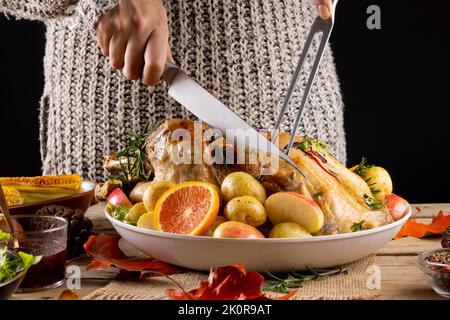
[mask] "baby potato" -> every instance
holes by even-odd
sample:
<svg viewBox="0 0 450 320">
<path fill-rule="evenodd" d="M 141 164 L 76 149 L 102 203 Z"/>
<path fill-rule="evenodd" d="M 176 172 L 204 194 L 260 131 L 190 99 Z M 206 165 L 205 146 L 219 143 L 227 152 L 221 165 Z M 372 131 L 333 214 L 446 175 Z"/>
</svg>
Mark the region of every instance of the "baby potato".
<svg viewBox="0 0 450 320">
<path fill-rule="evenodd" d="M 125 220 L 135 222 L 137 222 L 141 216 L 147 212 L 143 202 L 141 202 L 134 205 L 133 206 L 126 215 L 125 218 Z"/>
<path fill-rule="evenodd" d="M 165 192 L 175 185 L 175 184 L 169 181 L 153 181 L 147 188 L 144 193 L 143 196 L 143 201 L 147 212 L 152 211 L 153 211 L 156 204 L 156 203 L 162 195 Z"/>
<path fill-rule="evenodd" d="M 132 190 L 129 197 L 131 198 L 129 199 L 135 203 L 142 202 L 143 200 L 143 194 L 152 183 L 153 182 L 139 182 Z"/>
<path fill-rule="evenodd" d="M 269 238 L 303 238 L 312 237 L 312 235 L 302 227 L 299 225 L 295 223 L 287 222 L 283 222 L 285 223 L 280 223 L 275 225 L 269 233 Z"/>
<path fill-rule="evenodd" d="M 375 166 L 376 167 L 371 167 L 367 169 L 367 170 L 362 177 L 369 185 L 373 190 L 377 190 L 377 192 L 373 194 L 374 198 L 380 201 L 384 201 L 386 195 L 392 193 L 393 189 L 392 179 L 389 174 L 384 168 Z"/>
<path fill-rule="evenodd" d="M 226 177 L 222 183 L 221 188 L 221 195 L 225 201 L 229 201 L 236 197 L 245 196 L 252 196 L 258 200 L 262 204 L 264 204 L 266 197 L 266 192 L 264 188 L 254 177 L 247 173 L 243 172 L 235 172 L 230 174 Z"/>
<path fill-rule="evenodd" d="M 259 226 L 265 223 L 267 216 L 266 211 L 264 207 L 255 197 L 251 196 L 242 196 L 231 199 L 226 205 L 224 209 L 224 214 L 227 219 L 232 221 L 236 221 L 245 223 L 255 227 Z"/>
<path fill-rule="evenodd" d="M 152 211 L 142 215 L 137 222 L 137 226 L 143 228 L 153 230 L 153 211 Z"/>
</svg>

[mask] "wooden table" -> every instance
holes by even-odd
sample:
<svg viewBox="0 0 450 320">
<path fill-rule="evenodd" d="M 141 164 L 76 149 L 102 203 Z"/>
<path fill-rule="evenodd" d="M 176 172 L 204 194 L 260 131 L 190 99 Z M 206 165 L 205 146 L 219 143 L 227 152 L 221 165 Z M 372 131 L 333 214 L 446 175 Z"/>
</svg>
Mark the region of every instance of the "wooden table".
<svg viewBox="0 0 450 320">
<path fill-rule="evenodd" d="M 416 239 L 414 238 L 403 238 L 388 243 L 376 253 L 376 261 L 381 269 L 381 295 L 376 299 L 443 299 L 437 294 L 436 294 L 426 282 L 424 277 L 417 265 L 417 254 L 425 250 L 440 247 L 441 238 Z M 93 271 L 85 272 L 84 269 L 88 261 L 84 260 L 76 263 L 81 267 L 82 271 L 81 289 L 76 292 L 81 296 L 86 295 L 97 289 L 107 285 L 116 275 L 118 271 Z M 98 204 L 92 207 L 88 210 L 87 215 L 94 222 L 94 232 L 112 234 L 115 232 L 111 225 L 106 219 L 103 214 L 103 206 Z M 413 206 L 415 212 L 417 207 L 422 211 L 415 217 L 426 223 L 430 223 L 432 215 L 443 209 L 447 214 L 450 212 L 450 204 L 422 204 Z M 66 287 L 62 287 L 36 293 L 18 294 L 13 295 L 11 299 L 57 299 L 61 293 Z M 129 256 L 138 253 L 121 240 L 121 247 Z"/>
</svg>

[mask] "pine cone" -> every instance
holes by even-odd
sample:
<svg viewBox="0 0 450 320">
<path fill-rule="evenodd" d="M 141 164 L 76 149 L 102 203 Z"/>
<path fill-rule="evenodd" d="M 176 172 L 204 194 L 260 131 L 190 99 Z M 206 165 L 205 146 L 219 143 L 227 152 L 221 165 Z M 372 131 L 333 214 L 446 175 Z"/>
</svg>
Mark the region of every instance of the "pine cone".
<svg viewBox="0 0 450 320">
<path fill-rule="evenodd" d="M 443 238 L 441 242 L 443 248 L 450 248 L 450 228 L 449 226 L 443 234 Z"/>
<path fill-rule="evenodd" d="M 74 210 L 65 206 L 55 205 L 51 205 L 42 208 L 36 212 L 36 215 L 45 215 L 56 216 L 64 218 L 68 221 L 67 258 L 69 260 L 77 257 L 84 253 L 85 253 L 83 245 L 89 237 L 93 228 L 92 220 L 83 216 L 85 215 L 79 210 Z"/>
</svg>

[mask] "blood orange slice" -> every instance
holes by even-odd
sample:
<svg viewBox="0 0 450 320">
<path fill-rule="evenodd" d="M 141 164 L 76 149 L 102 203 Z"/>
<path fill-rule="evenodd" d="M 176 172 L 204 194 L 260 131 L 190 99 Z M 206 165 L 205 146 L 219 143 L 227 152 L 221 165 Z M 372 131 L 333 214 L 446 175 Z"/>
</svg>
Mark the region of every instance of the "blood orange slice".
<svg viewBox="0 0 450 320">
<path fill-rule="evenodd" d="M 220 205 L 220 200 L 217 187 L 211 183 L 192 181 L 179 184 L 171 188 L 161 196 L 155 206 L 154 215 L 154 228 L 157 230 L 172 233 L 195 235 L 202 235 L 208 230 L 213 223 L 218 213 Z"/>
</svg>

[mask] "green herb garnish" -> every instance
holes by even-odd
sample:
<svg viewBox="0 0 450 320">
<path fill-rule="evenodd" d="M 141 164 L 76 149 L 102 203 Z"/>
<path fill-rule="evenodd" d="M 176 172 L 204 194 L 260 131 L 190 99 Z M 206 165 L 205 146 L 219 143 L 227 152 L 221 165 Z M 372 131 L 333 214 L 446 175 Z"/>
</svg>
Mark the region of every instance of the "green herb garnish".
<svg viewBox="0 0 450 320">
<path fill-rule="evenodd" d="M 312 150 L 322 155 L 325 153 L 329 153 L 330 152 L 326 143 L 323 141 L 319 139 L 315 138 L 308 138 L 306 137 L 301 140 L 301 142 L 294 143 L 294 147 L 303 151 L 307 152 Z"/>
<path fill-rule="evenodd" d="M 374 179 L 370 178 L 366 178 L 368 179 L 365 179 L 365 181 L 368 185 L 371 191 L 372 195 L 374 195 L 382 192 L 382 190 L 378 188 L 376 188 L 376 183 L 371 181 Z"/>
<path fill-rule="evenodd" d="M 365 194 L 364 197 L 364 201 L 367 207 L 372 210 L 383 209 L 385 209 L 385 202 L 378 201 L 378 200 Z"/>
<path fill-rule="evenodd" d="M 363 220 L 357 223 L 354 223 L 350 228 L 352 232 L 355 232 L 360 231 L 364 229 L 363 226 L 363 225 L 365 221 Z"/>
<path fill-rule="evenodd" d="M 374 165 L 370 165 L 367 163 L 367 159 L 364 157 L 363 156 L 360 162 L 355 168 L 356 169 L 352 169 L 354 173 L 355 173 L 360 176 L 362 176 L 366 173 L 369 168 L 374 167 Z"/>
<path fill-rule="evenodd" d="M 324 195 L 324 192 L 320 191 L 318 193 L 317 191 L 314 195 L 313 193 L 313 198 L 317 198 Z"/>
<path fill-rule="evenodd" d="M 288 274 L 284 277 L 278 276 L 268 272 L 266 272 L 267 277 L 266 278 L 267 287 L 263 290 L 269 291 L 273 291 L 281 293 L 289 293 L 290 289 L 296 289 L 302 287 L 306 282 L 315 280 L 319 280 L 329 276 L 347 272 L 349 267 L 346 265 L 333 268 L 315 268 L 307 267 L 307 271 L 299 273 L 300 272 L 293 272 Z"/>
<path fill-rule="evenodd" d="M 142 132 L 132 134 L 128 140 L 124 140 L 125 148 L 116 155 L 121 167 L 121 172 L 115 174 L 111 174 L 110 179 L 113 180 L 120 180 L 126 188 L 132 186 L 137 182 L 149 180 L 153 171 L 147 155 L 146 148 L 147 137 L 153 129 L 147 123 Z"/>
</svg>

